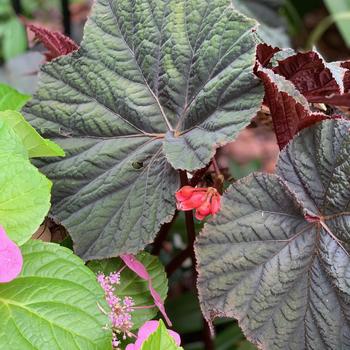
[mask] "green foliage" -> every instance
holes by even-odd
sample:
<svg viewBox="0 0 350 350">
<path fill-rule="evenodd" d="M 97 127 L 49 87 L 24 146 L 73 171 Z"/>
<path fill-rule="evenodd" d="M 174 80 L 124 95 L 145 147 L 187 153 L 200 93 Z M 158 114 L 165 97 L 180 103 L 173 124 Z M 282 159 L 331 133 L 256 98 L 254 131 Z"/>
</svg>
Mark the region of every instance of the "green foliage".
<svg viewBox="0 0 350 350">
<path fill-rule="evenodd" d="M 45 217 L 50 207 L 50 196 L 51 182 L 34 167 L 29 161 L 26 149 L 14 130 L 7 125 L 0 117 L 0 166 L 2 170 L 0 173 L 0 223 L 5 229 L 10 238 L 18 244 L 22 244 L 28 240 L 40 225 Z"/>
<path fill-rule="evenodd" d="M 135 303 L 135 306 L 150 306 L 154 304 L 154 302 L 149 290 L 148 282 L 137 276 L 134 272 L 127 268 L 125 268 L 121 273 L 121 284 L 115 287 L 115 294 L 122 299 L 126 296 L 132 297 Z M 163 299 L 166 300 L 168 288 L 167 278 L 163 266 L 157 257 L 144 252 L 142 252 L 137 255 L 137 259 L 145 266 L 151 277 L 153 286 Z M 88 265 L 95 273 L 101 272 L 108 274 L 115 271 L 119 271 L 125 265 L 120 258 L 107 259 L 109 260 L 93 261 L 89 262 Z M 154 308 L 136 309 L 132 314 L 132 320 L 134 324 L 133 329 L 137 329 L 144 324 L 144 322 L 151 319 L 157 315 L 158 310 L 155 306 Z"/>
<path fill-rule="evenodd" d="M 0 119 L 2 120 L 14 130 L 16 134 L 20 137 L 21 141 L 26 149 L 30 158 L 37 157 L 45 157 L 64 156 L 65 154 L 63 150 L 56 144 L 50 140 L 42 138 L 39 134 L 24 118 L 19 112 L 15 111 L 6 111 L 4 112 L 0 112 Z"/>
<path fill-rule="evenodd" d="M 9 86 L 4 84 L 0 84 L 0 111 L 12 110 L 19 111 L 25 104 L 27 102 L 30 100 L 31 96 L 20 93 L 16 90 Z"/>
<path fill-rule="evenodd" d="M 159 325 L 156 331 L 157 332 L 152 333 L 148 338 L 142 345 L 141 350 L 153 350 L 157 349 L 168 350 L 183 350 L 183 348 L 177 346 L 174 340 L 169 334 L 167 329 L 164 324 L 162 320 L 160 320 Z"/>
<path fill-rule="evenodd" d="M 26 51 L 27 47 L 27 40 L 26 33 L 25 29 L 23 25 L 17 17 L 14 16 L 2 23 L 0 23 L 0 56 L 6 61 Z"/>
<path fill-rule="evenodd" d="M 341 34 L 344 40 L 348 47 L 350 47 L 350 20 L 349 22 L 350 14 L 350 0 L 324 0 L 325 4 L 327 8 L 332 16 L 333 20 L 330 22 L 335 22 L 338 27 Z"/>
<path fill-rule="evenodd" d="M 252 74 L 256 41 L 254 33 L 256 22 L 234 11 L 229 0 L 135 1 L 100 0 L 95 3 L 91 17 L 86 26 L 84 40 L 79 51 L 43 66 L 38 91 L 26 110 L 29 122 L 63 147 L 67 155 L 66 159 L 45 161 L 41 170 L 55 179 L 52 214 L 59 219 L 72 235 L 77 253 L 85 259 L 98 259 L 117 255 L 124 252 L 136 253 L 153 240 L 161 225 L 171 220 L 175 209 L 174 192 L 179 188 L 179 178 L 175 169 L 195 170 L 207 164 L 217 147 L 234 139 L 240 130 L 246 126 L 259 108 L 262 98 L 262 88 Z"/>
<path fill-rule="evenodd" d="M 349 312 L 347 267 L 349 263 L 349 215 L 350 137 L 349 132 L 350 122 L 343 120 L 323 122 L 304 130 L 281 152 L 277 168 L 277 175 L 255 174 L 241 180 L 231 186 L 224 196 L 223 208 L 214 221 L 206 225 L 196 244 L 199 273 L 198 284 L 203 311 L 208 318 L 223 315 L 237 318 L 244 332 L 252 342 L 270 350 L 319 348 L 339 349 L 349 347 L 347 319 Z"/>
<path fill-rule="evenodd" d="M 96 281 L 95 275 L 69 250 L 53 244 L 36 241 L 30 241 L 21 247 L 24 260 L 24 266 L 21 275 L 13 281 L 7 284 L 0 285 L 0 348 L 8 350 L 25 350 L 29 349 L 46 350 L 59 350 L 63 349 L 76 350 L 106 350 L 111 349 L 111 331 L 104 329 L 109 320 L 100 310 L 98 306 L 107 307 L 103 297 L 103 291 Z"/>
</svg>

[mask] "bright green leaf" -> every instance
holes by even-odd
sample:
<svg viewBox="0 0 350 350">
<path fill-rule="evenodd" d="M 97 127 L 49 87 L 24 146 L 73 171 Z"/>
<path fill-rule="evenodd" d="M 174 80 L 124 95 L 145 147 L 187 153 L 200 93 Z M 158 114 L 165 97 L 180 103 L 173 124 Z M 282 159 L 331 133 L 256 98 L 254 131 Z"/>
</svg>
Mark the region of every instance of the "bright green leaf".
<svg viewBox="0 0 350 350">
<path fill-rule="evenodd" d="M 174 340 L 169 334 L 167 329 L 162 320 L 160 320 L 159 325 L 156 331 L 157 332 L 152 333 L 148 338 L 142 345 L 141 350 L 161 350 L 183 350 L 183 348 L 177 346 Z"/>
<path fill-rule="evenodd" d="M 100 311 L 99 306 L 107 308 L 104 298 L 103 290 L 98 284 L 94 275 L 88 268 L 84 266 L 83 262 L 70 251 L 55 244 L 46 243 L 39 241 L 30 241 L 21 247 L 24 260 L 24 265 L 21 275 L 13 281 L 7 284 L 0 284 L 0 349 L 12 350 L 106 350 L 111 349 L 111 331 L 105 328 L 109 318 Z"/>
<path fill-rule="evenodd" d="M 43 175 L 29 162 L 26 151 L 21 141 L 12 129 L 7 126 L 4 122 L 0 120 L 0 169 L 1 167 L 0 176 L 0 223 L 5 229 L 10 238 L 18 244 L 22 244 L 29 239 L 40 225 L 45 217 L 50 207 L 50 198 L 51 182 Z"/>
<path fill-rule="evenodd" d="M 127 268 L 125 268 L 121 273 L 121 282 L 119 286 L 116 286 L 115 292 L 118 297 L 123 298 L 126 296 L 132 297 L 136 306 L 149 306 L 155 304 L 148 288 L 148 282 L 138 277 L 134 272 Z M 137 254 L 137 258 L 146 268 L 151 277 L 153 286 L 163 299 L 164 301 L 167 297 L 168 285 L 167 278 L 163 266 L 157 257 L 144 252 Z M 101 272 L 108 274 L 115 271 L 119 271 L 125 265 L 120 258 L 107 259 L 109 260 L 93 261 L 89 262 L 88 265 L 95 273 Z M 134 324 L 133 329 L 137 329 L 144 324 L 144 322 L 151 319 L 157 315 L 159 309 L 155 308 L 137 309 L 132 313 L 132 320 Z"/>
<path fill-rule="evenodd" d="M 5 60 L 8 60 L 26 51 L 27 47 L 27 38 L 26 31 L 23 25 L 17 17 L 13 17 L 3 24 L 2 49 L 2 53 Z"/>
<path fill-rule="evenodd" d="M 9 86 L 5 84 L 0 84 L 0 111 L 10 110 L 14 110 L 19 111 L 25 104 L 27 102 L 30 100 L 31 96 L 27 95 L 21 93 Z"/>
<path fill-rule="evenodd" d="M 38 132 L 29 124 L 19 112 L 13 111 L 6 111 L 4 112 L 0 112 L 0 119 L 4 120 L 16 133 L 20 138 L 28 153 L 28 156 L 32 158 L 35 157 L 45 157 L 64 156 L 65 154 L 61 147 L 51 141 L 47 139 L 42 138 Z"/>
<path fill-rule="evenodd" d="M 179 188 L 178 173 L 172 168 L 192 170 L 201 168 L 208 163 L 218 147 L 234 139 L 240 130 L 247 125 L 260 107 L 263 95 L 262 87 L 253 74 L 256 42 L 255 33 L 256 22 L 234 11 L 230 0 L 136 0 L 97 0 L 86 26 L 84 39 L 79 50 L 43 66 L 38 91 L 26 110 L 30 122 L 46 137 L 52 138 L 66 150 L 67 158 L 60 160 L 47 160 L 41 169 L 55 181 L 52 213 L 69 231 L 75 243 L 76 252 L 85 259 L 104 258 L 127 252 L 136 253 L 153 240 L 161 225 L 171 220 L 175 210 L 174 192 Z"/>
<path fill-rule="evenodd" d="M 222 210 L 212 222 L 206 224 L 196 243 L 196 252 L 199 274 L 198 285 L 202 309 L 208 320 L 220 315 L 237 318 L 247 338 L 260 348 L 272 350 L 350 349 L 350 286 L 348 274 L 350 263 L 350 185 L 350 122 L 343 120 L 324 121 L 304 130 L 286 146 L 281 153 L 277 167 L 277 175 L 265 174 L 254 174 L 233 184 L 223 197 Z"/>
</svg>

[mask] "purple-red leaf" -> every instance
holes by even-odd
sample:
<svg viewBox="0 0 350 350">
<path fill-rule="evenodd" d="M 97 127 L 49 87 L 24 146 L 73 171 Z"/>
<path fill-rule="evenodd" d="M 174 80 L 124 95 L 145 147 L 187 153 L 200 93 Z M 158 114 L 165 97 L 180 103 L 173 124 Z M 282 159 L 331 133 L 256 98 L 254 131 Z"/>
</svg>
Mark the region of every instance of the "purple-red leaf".
<svg viewBox="0 0 350 350">
<path fill-rule="evenodd" d="M 28 27 L 35 35 L 35 39 L 41 42 L 45 47 L 48 51 L 44 53 L 48 62 L 56 58 L 61 56 L 66 55 L 78 49 L 79 47 L 75 42 L 68 37 L 57 31 L 51 31 L 43 27 L 34 25 L 29 23 Z"/>
<path fill-rule="evenodd" d="M 278 143 L 281 150 L 301 129 L 310 126 L 316 122 L 331 118 L 327 115 L 319 112 L 312 112 L 309 106 L 307 99 L 298 91 L 293 83 L 281 75 L 276 73 L 273 68 L 266 68 L 277 49 L 264 44 L 259 44 L 257 50 L 257 59 L 255 69 L 255 73 L 263 82 L 265 89 L 265 102 L 268 106 L 270 110 Z"/>
<path fill-rule="evenodd" d="M 23 260 L 21 252 L 18 246 L 14 242 L 10 240 L 6 234 L 5 230 L 0 226 L 0 283 L 6 283 L 11 281 L 17 277 L 22 270 Z"/>
</svg>

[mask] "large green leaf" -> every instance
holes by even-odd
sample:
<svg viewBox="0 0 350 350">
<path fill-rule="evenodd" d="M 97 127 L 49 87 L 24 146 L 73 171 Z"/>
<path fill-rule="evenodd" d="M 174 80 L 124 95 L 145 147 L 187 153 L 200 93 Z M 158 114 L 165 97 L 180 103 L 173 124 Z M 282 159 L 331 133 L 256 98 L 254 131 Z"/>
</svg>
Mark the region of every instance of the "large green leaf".
<svg viewBox="0 0 350 350">
<path fill-rule="evenodd" d="M 142 345 L 141 350 L 154 350 L 158 349 L 165 350 L 183 350 L 183 348 L 177 346 L 174 340 L 169 334 L 167 329 L 164 324 L 162 320 L 160 320 L 159 325 L 156 331 L 149 336 L 147 340 L 146 339 Z"/>
<path fill-rule="evenodd" d="M 115 289 L 115 294 L 122 299 L 126 296 L 132 297 L 135 303 L 135 306 L 150 306 L 154 304 L 154 301 L 149 291 L 148 282 L 137 276 L 136 273 L 127 268 L 125 268 L 121 273 L 121 283 Z M 153 286 L 163 299 L 166 300 L 168 288 L 167 278 L 163 266 L 157 257 L 144 252 L 142 252 L 137 255 L 137 259 L 144 265 L 151 277 Z M 108 274 L 115 271 L 119 271 L 125 265 L 120 258 L 107 259 L 109 260 L 92 261 L 87 264 L 96 273 L 101 272 Z M 157 315 L 159 309 L 155 308 L 137 309 L 132 312 L 132 321 L 134 324 L 133 329 L 139 329 L 144 323 L 144 322 L 151 319 Z"/>
<path fill-rule="evenodd" d="M 349 253 L 350 249 L 350 182 L 350 122 L 341 120 L 320 123 L 300 133 L 281 153 L 277 168 L 278 175 L 256 174 L 243 179 L 231 186 L 224 196 L 222 211 L 213 222 L 206 225 L 196 244 L 199 273 L 198 283 L 202 308 L 208 319 L 224 315 L 237 318 L 246 336 L 262 349 L 276 350 L 331 349 L 350 349 L 350 281 L 348 276 L 350 263 Z"/>
<path fill-rule="evenodd" d="M 76 252 L 86 259 L 110 257 L 126 252 L 135 253 L 152 241 L 161 224 L 171 220 L 175 210 L 174 192 L 179 186 L 178 176 L 174 169 L 196 170 L 207 164 L 218 146 L 234 139 L 239 131 L 246 126 L 259 107 L 262 99 L 262 88 L 252 74 L 256 42 L 254 34 L 256 22 L 234 11 L 229 0 L 135 0 L 98 0 L 86 25 L 84 39 L 78 51 L 43 66 L 37 93 L 26 109 L 29 121 L 47 137 L 54 138 L 66 151 L 67 157 L 61 160 L 47 161 L 42 169 L 55 182 L 52 214 L 68 228 L 75 242 Z"/>
<path fill-rule="evenodd" d="M 69 250 L 56 245 L 39 241 L 30 241 L 21 247 L 24 260 L 24 265 L 21 275 L 11 283 L 0 285 L 0 348 L 8 350 L 57 350 L 65 349 L 74 350 L 106 350 L 111 349 L 111 331 L 104 328 L 108 322 L 108 318 L 100 310 L 98 306 L 106 307 L 102 288 L 98 284 L 94 274 Z"/>
<path fill-rule="evenodd" d="M 24 105 L 31 97 L 31 96 L 19 93 L 18 91 L 9 86 L 4 84 L 0 84 L 0 111 L 10 110 L 14 110 L 19 111 Z"/>
<path fill-rule="evenodd" d="M 0 119 L 0 223 L 5 229 L 9 237 L 18 244 L 22 244 L 28 240 L 41 224 L 50 208 L 50 198 L 51 182 L 43 175 L 29 162 L 26 150 L 18 136 L 5 122 Z"/>
<path fill-rule="evenodd" d="M 65 155 L 64 151 L 56 144 L 50 140 L 42 138 L 38 132 L 29 124 L 19 112 L 11 110 L 6 110 L 8 111 L 0 112 L 0 119 L 6 122 L 6 124 L 10 126 L 20 138 L 22 142 L 28 153 L 28 156 L 32 158 L 35 157 L 42 157 L 61 156 Z"/>
</svg>

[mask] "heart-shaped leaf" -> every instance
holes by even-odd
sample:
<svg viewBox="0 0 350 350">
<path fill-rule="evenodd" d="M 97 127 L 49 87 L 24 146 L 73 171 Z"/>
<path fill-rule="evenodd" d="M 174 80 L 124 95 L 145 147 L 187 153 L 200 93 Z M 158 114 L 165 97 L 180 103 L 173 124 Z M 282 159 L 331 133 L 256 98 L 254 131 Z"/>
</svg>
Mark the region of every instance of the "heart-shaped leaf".
<svg viewBox="0 0 350 350">
<path fill-rule="evenodd" d="M 125 267 L 121 273 L 121 283 L 115 287 L 115 294 L 122 299 L 127 296 L 132 297 L 137 307 L 148 306 L 154 305 L 154 301 L 150 292 L 148 282 L 140 277 L 133 271 Z M 167 278 L 163 266 L 157 257 L 151 255 L 145 252 L 142 252 L 137 255 L 137 259 L 144 265 L 147 270 L 152 281 L 152 285 L 164 300 L 166 300 L 168 288 Z M 88 265 L 95 273 L 102 272 L 107 275 L 112 272 L 119 271 L 126 264 L 119 258 L 113 258 L 113 259 L 94 261 L 89 262 Z M 158 308 L 156 306 L 152 308 L 137 308 L 130 314 L 132 315 L 133 329 L 137 329 L 146 321 L 156 316 L 158 312 Z"/>
<path fill-rule="evenodd" d="M 29 162 L 27 152 L 21 141 L 15 132 L 0 118 L 0 213 L 0 223 L 5 229 L 10 239 L 21 245 L 29 239 L 41 224 L 47 213 L 50 207 L 50 198 L 51 182 L 43 175 Z"/>
<path fill-rule="evenodd" d="M 55 182 L 52 214 L 67 227 L 75 243 L 76 252 L 85 259 L 101 258 L 136 252 L 153 240 L 162 223 L 170 221 L 175 211 L 174 193 L 179 187 L 178 173 L 172 168 L 190 171 L 204 167 L 215 153 L 215 148 L 234 139 L 240 130 L 246 126 L 259 108 L 262 98 L 262 88 L 252 73 L 256 43 L 254 32 L 256 22 L 234 11 L 230 0 L 161 0 L 157 1 L 97 0 L 86 26 L 84 39 L 79 50 L 43 66 L 37 93 L 26 109 L 29 121 L 45 135 L 54 139 L 66 150 L 67 158 L 60 160 L 47 160 L 42 169 Z"/>
<path fill-rule="evenodd" d="M 199 279 L 198 283 L 202 308 L 208 319 L 223 315 L 237 318 L 246 336 L 261 349 L 277 350 L 330 349 L 346 349 L 350 347 L 350 286 L 348 274 L 350 263 L 350 188 L 349 184 L 350 172 L 350 122 L 342 120 L 322 122 L 300 133 L 281 153 L 277 169 L 278 175 L 255 174 L 237 182 L 224 194 L 223 206 L 221 211 L 213 222 L 206 225 L 196 244 L 196 253 L 198 260 Z"/>
<path fill-rule="evenodd" d="M 21 247 L 24 263 L 21 275 L 12 282 L 0 285 L 0 348 L 8 350 L 30 349 L 45 350 L 59 350 L 63 349 L 76 350 L 106 350 L 111 349 L 111 332 L 104 327 L 108 324 L 108 318 L 99 310 L 98 303 L 104 308 L 108 307 L 103 298 L 103 290 L 98 284 L 94 274 L 69 250 L 56 245 L 39 241 L 30 241 Z"/>
</svg>

